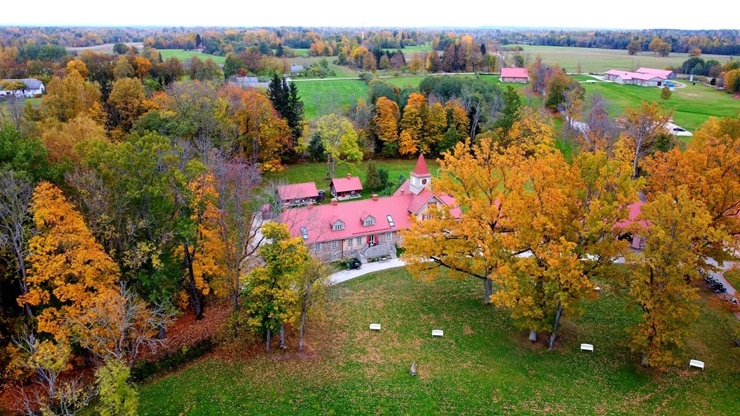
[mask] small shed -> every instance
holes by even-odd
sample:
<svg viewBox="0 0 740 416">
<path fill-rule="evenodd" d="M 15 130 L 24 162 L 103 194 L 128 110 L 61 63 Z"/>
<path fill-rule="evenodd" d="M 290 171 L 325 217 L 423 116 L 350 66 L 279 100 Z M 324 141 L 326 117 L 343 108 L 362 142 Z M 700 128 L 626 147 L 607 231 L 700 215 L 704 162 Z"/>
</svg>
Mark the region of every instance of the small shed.
<svg viewBox="0 0 740 416">
<path fill-rule="evenodd" d="M 331 181 L 331 195 L 338 199 L 344 199 L 359 198 L 363 189 L 360 179 L 358 177 L 347 174 L 346 178 L 336 178 Z"/>
<path fill-rule="evenodd" d="M 528 68 L 501 68 L 501 72 L 500 79 L 501 82 L 526 83 L 529 81 L 528 72 Z"/>
<path fill-rule="evenodd" d="M 300 206 L 315 203 L 319 195 L 317 188 L 314 182 L 308 182 L 306 183 L 284 185 L 277 186 L 277 191 L 279 199 L 287 206 Z"/>
</svg>

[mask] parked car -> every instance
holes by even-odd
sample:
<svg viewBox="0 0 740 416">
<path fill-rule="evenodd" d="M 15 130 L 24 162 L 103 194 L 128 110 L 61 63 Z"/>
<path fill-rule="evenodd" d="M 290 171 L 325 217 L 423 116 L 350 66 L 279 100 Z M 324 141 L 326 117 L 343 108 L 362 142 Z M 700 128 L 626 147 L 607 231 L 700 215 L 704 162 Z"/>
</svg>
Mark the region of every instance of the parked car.
<svg viewBox="0 0 740 416">
<path fill-rule="evenodd" d="M 358 269 L 362 268 L 361 267 L 361 263 L 359 259 L 355 258 L 352 258 L 347 261 L 347 270 Z"/>
</svg>

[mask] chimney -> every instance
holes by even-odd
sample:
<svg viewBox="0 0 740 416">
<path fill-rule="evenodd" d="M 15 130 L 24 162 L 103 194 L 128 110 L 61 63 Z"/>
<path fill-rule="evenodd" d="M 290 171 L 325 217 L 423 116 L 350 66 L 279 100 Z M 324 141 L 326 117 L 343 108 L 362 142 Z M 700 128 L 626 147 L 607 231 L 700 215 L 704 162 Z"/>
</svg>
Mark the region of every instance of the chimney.
<svg viewBox="0 0 740 416">
<path fill-rule="evenodd" d="M 332 198 L 331 201 L 331 205 L 338 205 L 338 199 L 336 198 Z"/>
<path fill-rule="evenodd" d="M 374 201 L 378 201 L 379 197 L 377 194 L 372 194 L 372 200 Z"/>
<path fill-rule="evenodd" d="M 400 194 L 400 195 L 404 195 L 405 194 L 405 190 L 401 189 Z"/>
<path fill-rule="evenodd" d="M 346 177 L 348 178 L 346 179 L 351 179 L 351 174 L 349 173 L 347 173 Z"/>
</svg>

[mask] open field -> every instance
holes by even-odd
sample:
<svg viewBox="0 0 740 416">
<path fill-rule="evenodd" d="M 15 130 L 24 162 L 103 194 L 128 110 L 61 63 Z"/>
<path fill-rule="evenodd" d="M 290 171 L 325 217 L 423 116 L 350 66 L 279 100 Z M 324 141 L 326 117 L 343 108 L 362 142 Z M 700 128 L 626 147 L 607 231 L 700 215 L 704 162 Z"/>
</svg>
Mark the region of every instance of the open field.
<svg viewBox="0 0 740 416">
<path fill-rule="evenodd" d="M 545 46 L 537 46 L 521 45 L 524 50 L 520 53 L 527 59 L 527 64 L 532 63 L 538 54 L 545 64 L 557 64 L 569 72 L 577 72 L 580 63 L 582 73 L 602 73 L 611 69 L 635 70 L 640 67 L 662 68 L 669 66 L 677 68 L 689 58 L 687 53 L 672 53 L 667 57 L 662 57 L 655 55 L 651 52 L 641 52 L 633 56 L 628 55 L 627 50 L 619 50 L 587 48 Z M 702 55 L 703 60 L 717 59 L 722 65 L 730 60 L 730 56 L 714 55 Z"/>
<path fill-rule="evenodd" d="M 332 62 L 337 58 L 333 57 L 316 57 L 300 56 L 302 57 L 291 58 L 287 58 L 287 61 L 291 64 L 303 65 L 305 67 L 309 67 L 311 64 L 320 62 L 322 59 L 326 59 L 329 64 L 329 68 L 335 72 L 337 78 L 358 77 L 360 71 L 344 66 L 335 65 Z"/>
<path fill-rule="evenodd" d="M 320 80 L 306 80 L 298 78 L 294 80 L 298 89 L 298 92 L 304 105 L 305 117 L 309 121 L 321 116 L 336 112 L 344 108 L 348 108 L 352 105 L 356 103 L 358 98 L 367 98 L 368 88 L 364 81 L 357 79 L 334 79 L 328 78 Z"/>
<path fill-rule="evenodd" d="M 210 58 L 217 64 L 222 66 L 225 62 L 225 57 L 216 55 L 206 54 L 200 52 L 194 51 L 189 51 L 178 49 L 163 49 L 158 51 L 160 52 L 164 61 L 172 57 L 178 58 L 181 62 L 185 63 L 195 56 L 204 61 L 208 58 Z"/>
<path fill-rule="evenodd" d="M 71 53 L 80 53 L 86 50 L 88 50 L 96 53 L 113 54 L 113 43 L 108 43 L 108 44 L 86 47 L 67 47 L 66 49 Z M 139 51 L 143 49 L 143 42 L 125 42 L 124 44 L 128 46 L 135 46 Z"/>
<path fill-rule="evenodd" d="M 433 283 L 414 281 L 402 268 L 368 275 L 330 288 L 326 320 L 320 325 L 313 323 L 308 334 L 308 352 L 299 355 L 295 350 L 296 335 L 289 335 L 289 350 L 264 354 L 238 345 L 198 361 L 177 372 L 162 376 L 140 387 L 140 415 L 170 414 L 373 415 L 426 415 L 430 414 L 471 415 L 511 414 L 710 415 L 736 414 L 740 377 L 740 359 L 729 333 L 730 326 L 737 323 L 735 317 L 710 302 L 703 302 L 702 314 L 684 357 L 700 359 L 707 363 L 704 371 L 682 367 L 660 373 L 639 367 L 639 356 L 626 349 L 626 327 L 633 325 L 638 316 L 622 295 L 605 283 L 597 301 L 588 303 L 585 315 L 574 321 L 565 321 L 556 351 L 549 352 L 541 343 L 530 345 L 526 340 L 526 332 L 516 329 L 504 311 L 482 305 L 483 286 L 475 279 L 453 280 L 444 278 Z M 594 353 L 578 351 L 581 341 L 595 344 Z M 373 322 L 382 323 L 382 332 L 369 332 L 368 325 Z M 409 377 L 410 362 L 417 362 L 418 377 Z M 432 339 L 431 329 L 443 329 L 445 337 Z"/>
</svg>

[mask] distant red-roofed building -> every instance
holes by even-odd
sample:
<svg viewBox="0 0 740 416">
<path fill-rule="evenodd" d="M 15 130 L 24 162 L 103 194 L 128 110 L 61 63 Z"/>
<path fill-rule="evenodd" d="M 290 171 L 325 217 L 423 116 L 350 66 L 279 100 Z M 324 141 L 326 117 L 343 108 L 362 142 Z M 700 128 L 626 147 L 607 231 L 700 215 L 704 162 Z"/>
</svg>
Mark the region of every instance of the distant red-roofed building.
<svg viewBox="0 0 740 416">
<path fill-rule="evenodd" d="M 669 70 L 663 70 L 647 68 L 639 68 L 637 71 L 633 72 L 614 69 L 605 72 L 604 77 L 607 80 L 613 81 L 620 84 L 632 84 L 642 86 L 653 86 L 662 87 L 665 80 L 675 78 L 675 74 Z"/>
<path fill-rule="evenodd" d="M 356 201 L 340 202 L 335 198 L 330 204 L 283 210 L 280 220 L 288 225 L 293 236 L 301 236 L 314 255 L 327 261 L 355 257 L 362 261 L 383 256 L 395 257 L 396 244 L 400 242 L 398 231 L 410 228 L 412 215 L 421 220 L 429 219 L 429 207 L 433 205 L 449 205 L 451 215 L 459 218 L 460 210 L 452 197 L 435 195 L 430 189 L 432 177 L 429 173 L 423 156 L 420 156 L 414 169 L 410 174 L 410 179 L 404 182 L 392 196 L 382 198 L 375 195 L 370 199 Z"/>
<path fill-rule="evenodd" d="M 305 183 L 284 185 L 279 185 L 277 189 L 278 196 L 285 206 L 301 206 L 315 203 L 318 196 L 318 191 L 314 182 L 309 182 Z"/>
<path fill-rule="evenodd" d="M 526 83 L 529 81 L 528 70 L 527 68 L 501 68 L 500 80 L 501 82 Z"/>
<path fill-rule="evenodd" d="M 361 193 L 363 188 L 359 177 L 354 177 L 349 174 L 348 173 L 346 178 L 336 178 L 332 180 L 330 187 L 332 196 L 341 200 L 344 199 L 357 198 L 361 197 Z"/>
<path fill-rule="evenodd" d="M 671 70 L 659 69 L 642 67 L 636 70 L 637 73 L 650 74 L 658 76 L 664 79 L 676 79 L 676 74 Z"/>
</svg>

